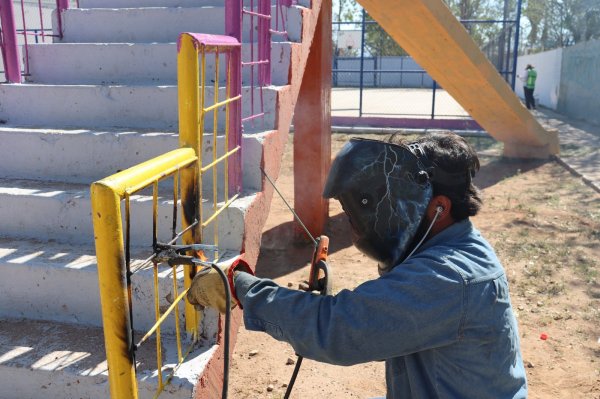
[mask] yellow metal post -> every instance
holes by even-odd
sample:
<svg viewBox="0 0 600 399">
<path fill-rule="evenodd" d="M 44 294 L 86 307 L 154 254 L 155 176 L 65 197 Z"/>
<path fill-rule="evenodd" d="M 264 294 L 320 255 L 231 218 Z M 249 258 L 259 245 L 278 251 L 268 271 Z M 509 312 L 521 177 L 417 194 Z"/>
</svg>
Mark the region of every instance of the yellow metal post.
<svg viewBox="0 0 600 399">
<path fill-rule="evenodd" d="M 179 43 L 178 62 L 179 141 L 181 147 L 192 148 L 198 157 L 201 152 L 203 134 L 200 130 L 199 72 L 198 51 L 191 36 L 184 33 L 180 35 Z M 181 171 L 181 200 L 183 205 L 182 226 L 184 230 L 200 217 L 201 207 L 198 178 L 199 174 L 198 166 L 190 170 Z M 195 333 L 199 320 L 199 316 L 195 308 L 186 301 L 185 306 L 185 328 L 188 333 Z M 182 236 L 183 243 L 190 244 L 197 242 L 201 234 L 201 229 L 199 225 Z M 194 272 L 190 266 L 184 266 L 184 286 L 189 287 Z"/>
<path fill-rule="evenodd" d="M 110 187 L 98 181 L 91 186 L 92 202 L 92 211 L 96 248 L 100 293 L 106 352 L 109 369 L 109 383 L 111 398 L 137 398 L 137 388 L 134 365 L 130 359 L 131 353 L 131 342 L 128 298 L 126 282 L 123 234 L 120 205 L 120 196 Z"/>
<path fill-rule="evenodd" d="M 102 313 L 107 359 L 109 371 L 109 385 L 112 398 L 137 398 L 137 386 L 131 348 L 132 344 L 130 332 L 129 303 L 127 290 L 125 256 L 121 207 L 121 200 L 130 193 L 144 188 L 162 176 L 166 176 L 197 161 L 196 153 L 192 149 L 182 148 L 165 154 L 94 183 L 91 187 L 92 213 L 94 228 Z"/>
</svg>

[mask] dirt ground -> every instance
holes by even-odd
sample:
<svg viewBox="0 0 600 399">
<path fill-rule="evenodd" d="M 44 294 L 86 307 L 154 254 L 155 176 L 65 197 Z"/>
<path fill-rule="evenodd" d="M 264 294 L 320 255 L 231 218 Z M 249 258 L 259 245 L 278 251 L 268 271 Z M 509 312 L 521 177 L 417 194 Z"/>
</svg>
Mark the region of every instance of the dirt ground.
<svg viewBox="0 0 600 399">
<path fill-rule="evenodd" d="M 553 161 L 513 161 L 500 158 L 501 145 L 490 139 L 469 139 L 478 151 L 482 167 L 475 183 L 483 190 L 485 206 L 474 222 L 495 248 L 506 270 L 511 286 L 512 303 L 518 318 L 523 356 L 527 370 L 530 398 L 600 398 L 600 195 Z M 275 340 L 263 333 L 250 332 L 241 326 L 233 356 L 229 391 L 232 398 L 282 398 L 294 367 L 295 355 L 290 346 Z M 385 395 L 384 367 L 382 362 L 343 367 L 324 364 L 304 359 L 291 398 L 369 398 Z M 297 287 L 298 282 L 307 279 L 311 245 L 294 243 L 292 216 L 280 199 L 274 196 L 269 217 L 265 227 L 257 270 L 257 276 L 272 278 L 281 285 Z M 339 204 L 333 200 L 330 204 L 330 219 L 326 233 L 330 238 L 330 263 L 334 278 L 334 291 L 354 287 L 366 280 L 377 277 L 376 264 L 356 250 L 351 244 L 348 224 Z M 289 202 L 293 204 L 293 168 L 290 142 L 285 155 L 278 186 Z M 335 133 L 332 140 L 333 154 L 337 152 L 350 136 Z M 363 135 L 380 139 L 384 137 Z"/>
</svg>

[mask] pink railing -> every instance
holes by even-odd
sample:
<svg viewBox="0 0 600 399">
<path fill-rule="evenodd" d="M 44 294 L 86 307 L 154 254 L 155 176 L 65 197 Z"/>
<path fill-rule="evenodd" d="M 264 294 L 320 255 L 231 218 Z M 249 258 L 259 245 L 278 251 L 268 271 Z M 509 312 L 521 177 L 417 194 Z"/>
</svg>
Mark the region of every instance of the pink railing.
<svg viewBox="0 0 600 399">
<path fill-rule="evenodd" d="M 19 27 L 16 21 L 15 12 L 13 5 L 13 0 L 0 0 L 0 46 L 3 58 L 5 75 L 7 81 L 11 83 L 21 83 L 21 75 L 29 75 L 29 58 L 28 49 L 30 37 L 33 37 L 36 43 L 41 41 L 44 42 L 49 38 L 62 36 L 62 11 L 69 9 L 69 0 L 56 0 L 56 7 L 58 10 L 57 20 L 58 24 L 58 35 L 51 33 L 52 29 L 44 26 L 44 20 L 43 9 L 41 0 L 37 2 L 39 19 L 28 20 L 26 17 L 25 4 L 24 0 L 20 0 L 20 10 L 21 22 Z M 25 64 L 23 73 L 21 70 L 21 65 L 18 47 L 21 43 L 23 47 Z M 18 35 L 22 35 L 22 39 L 19 44 Z"/>
<path fill-rule="evenodd" d="M 226 34 L 234 37 L 243 43 L 241 47 L 250 46 L 250 59 L 240 61 L 242 68 L 250 68 L 250 100 L 248 116 L 242 117 L 242 126 L 247 122 L 251 122 L 254 128 L 257 119 L 262 118 L 264 123 L 264 104 L 263 89 L 271 83 L 271 48 L 272 36 L 277 35 L 287 39 L 286 18 L 283 7 L 292 6 L 292 0 L 277 0 L 275 10 L 275 20 L 272 24 L 271 5 L 271 0 L 250 0 L 244 7 L 243 0 L 226 0 L 225 4 L 226 10 Z M 248 29 L 249 44 L 242 41 L 242 28 L 245 18 L 249 18 Z M 259 97 L 259 103 L 254 99 L 257 93 Z"/>
</svg>

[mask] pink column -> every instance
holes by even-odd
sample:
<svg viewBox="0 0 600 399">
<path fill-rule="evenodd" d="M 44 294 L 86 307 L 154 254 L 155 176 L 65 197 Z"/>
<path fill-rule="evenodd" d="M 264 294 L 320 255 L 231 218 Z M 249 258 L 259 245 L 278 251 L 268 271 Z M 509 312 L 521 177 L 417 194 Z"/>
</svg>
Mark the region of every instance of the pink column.
<svg viewBox="0 0 600 399">
<path fill-rule="evenodd" d="M 69 0 L 57 0 L 57 7 L 59 11 L 61 11 L 65 10 L 69 8 Z"/>
<path fill-rule="evenodd" d="M 2 53 L 4 61 L 4 68 L 7 81 L 11 83 L 21 83 L 21 69 L 17 44 L 17 39 L 12 0 L 0 0 L 0 22 L 2 30 Z"/>
<path fill-rule="evenodd" d="M 313 236 L 322 235 L 328 216 L 328 201 L 322 197 L 322 192 L 329 169 L 331 160 L 331 104 L 332 56 L 331 19 L 332 5 L 331 0 L 323 0 L 316 28 L 300 90 L 294 118 L 294 193 L 294 208 Z"/>
<path fill-rule="evenodd" d="M 58 30 L 60 38 L 62 39 L 63 35 L 62 14 L 63 10 L 69 9 L 69 0 L 56 0 L 57 8 L 57 9 Z"/>
<path fill-rule="evenodd" d="M 234 102 L 230 107 L 229 124 L 230 130 L 228 148 L 232 149 L 240 145 L 240 150 L 234 155 L 229 163 L 229 169 L 228 178 L 230 195 L 241 192 L 242 186 L 242 121 L 242 108 L 241 110 L 242 100 Z M 226 15 L 225 26 L 225 35 L 234 37 L 242 44 L 242 0 L 225 0 L 225 11 Z M 228 53 L 227 62 L 231 67 L 230 96 L 234 97 L 241 94 L 242 81 L 241 74 L 241 49 L 239 48 Z"/>
<path fill-rule="evenodd" d="M 258 59 L 261 61 L 267 60 L 269 62 L 259 64 L 259 84 L 262 86 L 271 85 L 271 67 L 270 63 L 271 57 L 271 32 L 270 34 L 271 19 L 260 17 L 258 20 Z M 258 13 L 262 15 L 271 16 L 271 0 L 259 0 L 258 5 Z"/>
</svg>

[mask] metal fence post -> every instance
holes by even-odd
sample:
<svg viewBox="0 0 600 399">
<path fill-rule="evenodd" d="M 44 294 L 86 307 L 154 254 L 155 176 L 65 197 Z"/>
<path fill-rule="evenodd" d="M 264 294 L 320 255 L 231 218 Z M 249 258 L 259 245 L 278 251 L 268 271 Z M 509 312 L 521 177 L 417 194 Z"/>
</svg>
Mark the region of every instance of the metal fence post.
<svg viewBox="0 0 600 399">
<path fill-rule="evenodd" d="M 516 23 L 515 34 L 515 44 L 513 56 L 513 63 L 512 78 L 511 85 L 513 92 L 515 89 L 516 82 L 516 78 L 517 70 L 516 72 L 519 46 L 520 34 L 520 25 L 522 5 L 522 0 L 518 0 L 517 9 Z"/>
<path fill-rule="evenodd" d="M 436 95 L 437 83 L 434 79 L 433 81 L 432 92 L 432 102 L 431 119 L 435 119 L 435 111 Z"/>
<path fill-rule="evenodd" d="M 364 75 L 364 58 L 365 42 L 366 20 L 366 13 L 363 7 L 362 13 L 362 17 L 361 30 L 362 28 L 361 37 L 361 47 L 360 70 L 360 78 L 359 99 L 359 117 L 362 117 L 363 109 L 363 97 Z"/>
<path fill-rule="evenodd" d="M 17 40 L 15 23 L 14 18 L 14 12 L 12 0 L 0 0 L 0 16 L 2 47 L 2 54 L 4 62 L 4 67 L 6 79 L 9 83 L 21 83 L 21 68 L 19 58 L 19 54 L 17 46 Z"/>
</svg>

